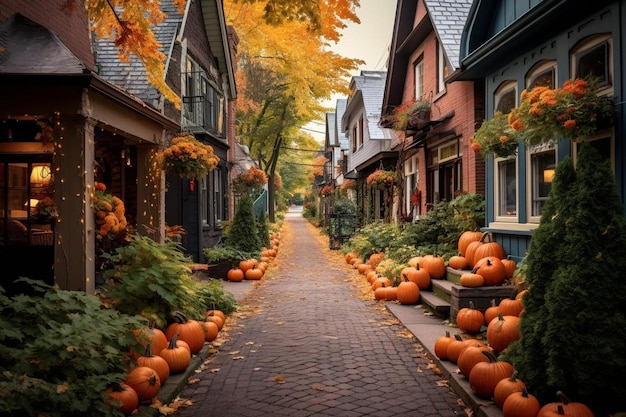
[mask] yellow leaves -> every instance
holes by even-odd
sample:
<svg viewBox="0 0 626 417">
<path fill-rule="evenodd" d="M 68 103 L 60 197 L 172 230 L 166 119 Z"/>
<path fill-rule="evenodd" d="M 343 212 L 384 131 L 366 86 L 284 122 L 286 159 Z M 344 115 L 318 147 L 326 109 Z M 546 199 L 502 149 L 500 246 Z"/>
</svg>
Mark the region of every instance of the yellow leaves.
<svg viewBox="0 0 626 417">
<path fill-rule="evenodd" d="M 191 400 L 177 397 L 169 404 L 165 405 L 158 400 L 159 399 L 154 399 L 151 405 L 151 408 L 157 409 L 161 415 L 171 415 L 175 413 L 179 409 L 183 407 L 188 407 L 194 404 Z"/>
</svg>

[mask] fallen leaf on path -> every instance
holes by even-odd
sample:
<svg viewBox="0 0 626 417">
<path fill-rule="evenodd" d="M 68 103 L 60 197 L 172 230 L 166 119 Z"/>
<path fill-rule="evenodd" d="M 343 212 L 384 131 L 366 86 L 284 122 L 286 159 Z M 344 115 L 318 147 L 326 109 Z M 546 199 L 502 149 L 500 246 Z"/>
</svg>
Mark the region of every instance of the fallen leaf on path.
<svg viewBox="0 0 626 417">
<path fill-rule="evenodd" d="M 449 384 L 447 380 L 440 380 L 436 382 L 437 385 L 441 387 L 448 387 L 449 385 Z"/>
<path fill-rule="evenodd" d="M 326 389 L 322 386 L 315 385 L 311 387 L 312 389 L 320 391 L 324 391 Z"/>
<path fill-rule="evenodd" d="M 208 371 L 211 373 L 215 373 L 220 371 L 220 368 L 213 368 Z"/>
<path fill-rule="evenodd" d="M 188 384 L 195 384 L 201 381 L 201 379 L 197 378 L 193 378 L 195 379 L 190 379 L 188 380 Z"/>
<path fill-rule="evenodd" d="M 285 382 L 285 381 L 281 375 L 276 375 L 274 379 L 276 383 L 280 384 L 284 384 Z"/>
<path fill-rule="evenodd" d="M 239 353 L 239 351 L 233 351 L 229 352 L 229 355 L 235 355 Z"/>
<path fill-rule="evenodd" d="M 233 360 L 240 360 L 244 359 L 244 356 L 237 356 L 233 357 Z"/>
</svg>

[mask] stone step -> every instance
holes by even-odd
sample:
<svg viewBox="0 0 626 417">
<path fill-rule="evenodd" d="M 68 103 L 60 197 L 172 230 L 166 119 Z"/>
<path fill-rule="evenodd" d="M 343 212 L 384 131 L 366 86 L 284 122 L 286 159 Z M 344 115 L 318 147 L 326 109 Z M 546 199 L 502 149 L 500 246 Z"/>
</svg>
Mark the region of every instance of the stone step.
<svg viewBox="0 0 626 417">
<path fill-rule="evenodd" d="M 450 304 L 446 301 L 442 299 L 432 292 L 428 291 L 421 291 L 420 294 L 422 304 L 429 310 L 438 317 L 446 319 L 450 316 Z"/>
</svg>

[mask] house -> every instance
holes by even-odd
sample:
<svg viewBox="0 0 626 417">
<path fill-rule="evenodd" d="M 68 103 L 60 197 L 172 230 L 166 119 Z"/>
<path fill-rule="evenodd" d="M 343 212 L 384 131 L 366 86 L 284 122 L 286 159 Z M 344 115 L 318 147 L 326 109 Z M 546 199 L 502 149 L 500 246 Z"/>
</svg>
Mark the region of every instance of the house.
<svg viewBox="0 0 626 417">
<path fill-rule="evenodd" d="M 460 54 L 461 66 L 454 79 L 484 84 L 486 117 L 490 120 L 497 111 L 505 113 L 518 106 L 521 92 L 534 86 L 561 87 L 566 80 L 592 75 L 599 80 L 600 94 L 614 97 L 616 116 L 614 125 L 599 131 L 589 140 L 612 163 L 620 195 L 626 195 L 626 162 L 623 155 L 626 150 L 623 138 L 626 118 L 623 110 L 626 69 L 621 66 L 625 50 L 623 27 L 626 23 L 624 15 L 625 1 L 598 1 L 594 2 L 545 0 L 540 2 L 495 1 L 475 2 L 470 10 L 461 42 Z M 516 155 L 505 157 L 489 156 L 486 162 L 486 231 L 492 232 L 494 237 L 515 260 L 521 260 L 528 248 L 532 232 L 538 225 L 542 212 L 542 207 L 550 192 L 551 174 L 556 164 L 568 155 L 576 159 L 577 143 L 564 139 L 552 145 L 527 146 L 520 140 Z"/>
<path fill-rule="evenodd" d="M 347 163 L 349 147 L 349 141 L 347 135 L 341 130 L 341 121 L 345 112 L 347 99 L 341 98 L 336 100 L 335 108 L 334 112 L 330 112 L 326 113 L 325 135 L 325 148 L 331 157 L 325 170 L 331 179 L 334 185 L 341 186 L 345 179 L 345 174 L 347 174 Z"/>
<path fill-rule="evenodd" d="M 166 53 L 166 82 L 182 99 L 182 109 L 176 109 L 174 105 L 165 101 L 147 81 L 143 67 L 135 59 L 128 63 L 120 62 L 116 54 L 114 45 L 109 40 L 96 40 L 96 49 L 99 73 L 108 80 L 162 111 L 168 117 L 180 123 L 180 132 L 193 134 L 199 141 L 211 145 L 220 162 L 205 178 L 184 179 L 173 173 L 167 173 L 165 185 L 165 222 L 169 225 L 180 225 L 186 231 L 181 243 L 184 249 L 196 262 L 203 262 L 202 248 L 216 244 L 221 236 L 220 222 L 229 218 L 229 161 L 234 158 L 230 153 L 229 132 L 233 133 L 230 139 L 234 143 L 234 129 L 229 129 L 229 123 L 234 123 L 234 101 L 236 93 L 234 82 L 233 61 L 233 51 L 237 43 L 236 34 L 225 25 L 222 1 L 213 0 L 189 0 L 182 14 L 172 2 L 163 2 L 161 8 L 168 17 L 154 29 L 156 37 Z"/>
<path fill-rule="evenodd" d="M 475 83 L 470 80 L 449 83 L 448 79 L 460 67 L 459 52 L 462 32 L 472 0 L 452 1 L 428 0 L 408 1 L 398 0 L 396 10 L 383 103 L 381 126 L 396 128 L 404 139 L 398 148 L 400 161 L 400 216 L 409 221 L 417 220 L 418 216 L 440 201 L 451 200 L 460 192 L 484 193 L 484 162 L 481 156 L 470 149 L 468 140 L 474 133 L 476 121 L 481 121 L 484 108 L 484 95 L 481 82 Z M 430 114 L 412 124 L 400 126 L 396 123 L 398 112 L 407 107 L 411 112 L 413 102 L 429 103 Z"/>
<path fill-rule="evenodd" d="M 156 238 L 162 237 L 164 201 L 159 179 L 150 170 L 150 158 L 171 133 L 181 130 L 179 123 L 98 74 L 97 63 L 90 41 L 89 24 L 82 10 L 68 11 L 63 0 L 44 2 L 28 2 L 7 0 L 0 10 L 0 91 L 0 259 L 5 266 L 1 285 L 11 291 L 16 290 L 13 280 L 21 275 L 58 284 L 61 288 L 91 292 L 95 290 L 96 259 L 95 252 L 97 234 L 103 231 L 96 226 L 92 204 L 96 179 L 102 176 L 107 179 L 109 189 L 124 201 L 128 223 L 140 233 L 149 233 Z"/>
<path fill-rule="evenodd" d="M 393 211 L 393 196 L 391 187 L 376 188 L 368 186 L 367 181 L 368 176 L 377 170 L 395 171 L 399 151 L 391 148 L 393 140 L 398 138 L 391 129 L 379 126 L 381 115 L 381 106 L 385 87 L 386 71 L 361 71 L 360 75 L 352 77 L 349 87 L 350 93 L 346 103 L 345 111 L 341 120 L 341 131 L 347 137 L 348 143 L 347 173 L 344 178 L 356 180 L 357 220 L 362 225 L 377 220 L 385 220 L 390 221 L 394 218 Z"/>
</svg>

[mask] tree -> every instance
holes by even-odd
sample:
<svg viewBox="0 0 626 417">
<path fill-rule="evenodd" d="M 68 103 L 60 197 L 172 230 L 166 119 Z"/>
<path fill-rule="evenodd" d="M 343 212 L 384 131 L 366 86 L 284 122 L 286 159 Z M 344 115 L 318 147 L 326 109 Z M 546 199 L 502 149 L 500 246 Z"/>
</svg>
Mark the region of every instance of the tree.
<svg viewBox="0 0 626 417">
<path fill-rule="evenodd" d="M 125 62 L 129 60 L 131 54 L 137 57 L 144 66 L 148 81 L 168 100 L 180 108 L 180 99 L 172 89 L 165 83 L 165 54 L 160 51 L 161 45 L 157 42 L 152 28 L 161 22 L 166 16 L 161 10 L 161 2 L 157 0 L 82 0 L 83 6 L 94 31 L 99 38 L 107 38 L 113 41 L 118 49 L 119 58 Z M 184 11 L 186 0 L 171 0 L 173 4 L 177 5 L 180 12 Z M 67 0 L 66 7 L 71 10 L 76 7 L 76 0 Z"/>
<path fill-rule="evenodd" d="M 557 166 L 555 191 L 550 196 L 551 207 L 542 214 L 542 222 L 532 238 L 528 256 L 528 277 L 531 284 L 528 296 L 524 298 L 525 309 L 520 326 L 521 338 L 511 349 L 510 358 L 531 390 L 546 401 L 552 401 L 555 391 L 560 389 L 578 401 L 585 402 L 601 416 L 626 408 L 626 383 L 623 378 L 626 368 L 623 346 L 626 339 L 626 283 L 622 275 L 625 268 L 626 226 L 623 216 L 623 210 L 610 164 L 589 143 L 583 142 L 579 148 L 574 184 L 566 190 L 560 176 L 564 171 Z"/>
<path fill-rule="evenodd" d="M 248 194 L 244 194 L 239 199 L 235 212 L 231 228 L 228 234 L 227 245 L 245 252 L 258 253 L 261 248 L 261 242 L 259 238 L 254 213 L 252 200 Z"/>
</svg>

